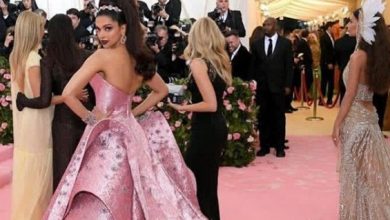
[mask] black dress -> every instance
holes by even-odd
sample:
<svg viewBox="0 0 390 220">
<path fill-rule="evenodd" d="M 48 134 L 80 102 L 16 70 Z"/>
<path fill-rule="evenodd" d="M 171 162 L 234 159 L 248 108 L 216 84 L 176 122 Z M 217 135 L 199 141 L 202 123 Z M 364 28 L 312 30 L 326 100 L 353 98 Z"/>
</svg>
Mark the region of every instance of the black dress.
<svg viewBox="0 0 390 220">
<path fill-rule="evenodd" d="M 53 191 L 55 190 L 63 175 L 84 131 L 86 124 L 64 104 L 57 104 L 55 108 L 54 116 L 52 124 L 53 150 Z M 25 107 L 32 108 L 44 108 L 50 105 L 52 96 L 61 95 L 63 90 L 75 71 L 67 71 L 62 68 L 52 59 L 47 57 L 41 60 L 41 75 L 42 79 L 41 84 L 41 94 L 39 97 L 31 99 L 26 98 L 23 93 L 19 93 L 16 100 L 18 109 L 21 110 Z M 95 105 L 95 100 L 94 93 L 91 87 L 87 86 L 89 97 L 88 101 L 82 104 L 91 111 Z M 82 61 L 86 60 L 87 55 L 83 55 Z M 80 62 L 81 67 L 82 62 Z"/>
<path fill-rule="evenodd" d="M 201 210 L 209 219 L 217 220 L 220 219 L 217 191 L 218 179 L 218 173 L 222 149 L 226 147 L 227 143 L 227 128 L 226 121 L 222 112 L 223 104 L 223 93 L 226 88 L 226 83 L 215 73 L 215 69 L 206 61 L 208 68 L 208 73 L 216 94 L 217 102 L 217 112 L 193 112 L 191 124 L 191 134 L 189 147 L 185 155 L 185 161 L 188 167 L 191 169 L 195 176 L 197 184 L 197 195 Z M 192 94 L 192 102 L 197 103 L 203 101 L 202 97 L 192 77 L 188 86 Z"/>
</svg>

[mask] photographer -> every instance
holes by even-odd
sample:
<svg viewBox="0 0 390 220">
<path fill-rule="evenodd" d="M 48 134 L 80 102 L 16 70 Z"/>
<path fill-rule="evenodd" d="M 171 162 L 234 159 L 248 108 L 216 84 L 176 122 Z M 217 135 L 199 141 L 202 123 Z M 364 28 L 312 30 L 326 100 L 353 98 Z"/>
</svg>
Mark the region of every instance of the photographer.
<svg viewBox="0 0 390 220">
<path fill-rule="evenodd" d="M 13 26 L 12 26 L 8 28 L 6 32 L 5 39 L 4 43 L 0 45 L 0 56 L 3 56 L 7 58 L 8 59 L 11 52 L 13 48 L 14 35 L 14 31 L 15 27 Z"/>
<path fill-rule="evenodd" d="M 86 30 L 86 28 L 81 25 L 80 20 L 80 13 L 77 9 L 73 8 L 67 10 L 66 14 L 71 20 L 74 31 L 76 43 L 80 44 L 80 48 L 84 48 L 90 43 L 89 40 L 90 33 Z"/>
<path fill-rule="evenodd" d="M 165 26 L 161 25 L 157 25 L 154 32 L 157 36 L 149 35 L 149 36 L 147 40 L 147 44 L 152 51 L 154 52 L 157 65 L 157 71 L 163 79 L 164 81 L 168 83 L 169 81 L 169 77 L 171 77 L 172 69 L 172 45 L 169 43 L 168 38 L 168 28 Z"/>
<path fill-rule="evenodd" d="M 95 17 L 95 13 L 97 9 L 96 4 L 95 6 L 94 0 L 85 0 L 83 1 L 84 9 L 79 12 L 80 23 L 82 27 L 84 27 L 89 33 L 93 33 Z"/>
<path fill-rule="evenodd" d="M 213 11 L 208 13 L 208 17 L 212 18 L 217 24 L 220 30 L 224 33 L 231 30 L 235 30 L 238 31 L 239 37 L 245 37 L 246 33 L 245 27 L 244 27 L 242 19 L 241 12 L 240 11 L 232 10 L 229 9 L 229 0 L 216 0 L 216 7 Z"/>
<path fill-rule="evenodd" d="M 186 61 L 184 57 L 184 51 L 188 44 L 188 33 L 191 27 L 191 25 L 187 24 L 188 25 L 181 25 L 180 29 L 178 26 L 174 25 L 170 27 L 170 31 L 171 30 L 175 31 L 173 35 L 172 42 L 172 63 L 173 61 L 172 68 L 172 77 L 177 78 L 184 78 L 188 76 L 188 67 L 186 63 Z"/>
<path fill-rule="evenodd" d="M 152 17 L 152 13 L 145 2 L 143 1 L 139 1 L 139 0 L 136 2 L 138 9 L 138 10 L 140 21 L 143 25 L 147 26 L 147 21 L 153 20 Z"/>
<path fill-rule="evenodd" d="M 15 25 L 17 17 L 15 11 L 16 13 L 17 9 L 16 5 L 10 3 L 9 0 L 0 0 L 1 17 L 1 18 L 4 22 L 7 29 L 8 28 Z"/>
<path fill-rule="evenodd" d="M 152 5 L 151 8 L 152 16 L 155 22 L 155 24 L 162 24 L 168 27 L 172 25 L 178 24 L 180 20 L 181 8 L 181 1 L 179 0 L 158 0 L 158 2 Z"/>
</svg>

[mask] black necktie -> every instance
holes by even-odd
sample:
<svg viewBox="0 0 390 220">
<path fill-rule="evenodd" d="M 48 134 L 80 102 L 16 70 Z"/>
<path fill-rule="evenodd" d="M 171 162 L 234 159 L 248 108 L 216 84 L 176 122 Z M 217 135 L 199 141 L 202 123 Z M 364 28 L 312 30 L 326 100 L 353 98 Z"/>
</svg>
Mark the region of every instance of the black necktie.
<svg viewBox="0 0 390 220">
<path fill-rule="evenodd" d="M 269 39 L 269 43 L 267 51 L 267 57 L 270 57 L 272 54 L 272 47 L 273 49 L 272 39 Z"/>
</svg>

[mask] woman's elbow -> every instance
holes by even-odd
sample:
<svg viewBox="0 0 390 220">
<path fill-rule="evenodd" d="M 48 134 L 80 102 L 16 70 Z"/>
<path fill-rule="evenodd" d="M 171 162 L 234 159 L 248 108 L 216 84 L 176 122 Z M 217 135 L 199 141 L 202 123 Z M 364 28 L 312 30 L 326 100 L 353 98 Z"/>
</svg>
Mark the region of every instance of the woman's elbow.
<svg viewBox="0 0 390 220">
<path fill-rule="evenodd" d="M 217 104 L 215 103 L 210 103 L 209 106 L 208 110 L 210 111 L 208 112 L 216 112 L 217 110 Z"/>
</svg>

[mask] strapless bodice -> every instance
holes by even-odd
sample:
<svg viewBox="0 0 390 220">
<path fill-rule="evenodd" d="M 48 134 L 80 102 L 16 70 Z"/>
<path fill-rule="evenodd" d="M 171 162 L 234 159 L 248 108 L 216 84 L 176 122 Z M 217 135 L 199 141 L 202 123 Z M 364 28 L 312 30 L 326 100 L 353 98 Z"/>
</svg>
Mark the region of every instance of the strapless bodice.
<svg viewBox="0 0 390 220">
<path fill-rule="evenodd" d="M 357 92 L 354 100 L 357 101 L 372 101 L 374 93 L 371 91 L 368 85 L 360 84 L 359 82 Z M 346 87 L 347 85 L 348 78 L 349 72 L 349 63 L 348 63 L 344 70 L 343 75 L 343 80 Z"/>
<path fill-rule="evenodd" d="M 95 93 L 96 101 L 96 107 L 101 111 L 110 115 L 110 117 L 121 116 L 128 116 L 131 112 L 131 103 L 133 94 L 127 94 L 119 89 L 115 87 L 103 78 L 100 74 L 96 74 L 92 79 L 90 83 Z"/>
</svg>

